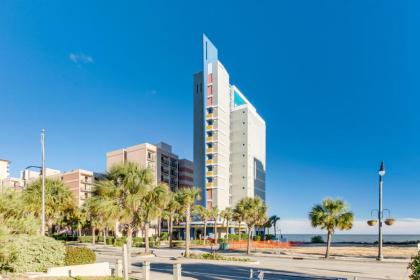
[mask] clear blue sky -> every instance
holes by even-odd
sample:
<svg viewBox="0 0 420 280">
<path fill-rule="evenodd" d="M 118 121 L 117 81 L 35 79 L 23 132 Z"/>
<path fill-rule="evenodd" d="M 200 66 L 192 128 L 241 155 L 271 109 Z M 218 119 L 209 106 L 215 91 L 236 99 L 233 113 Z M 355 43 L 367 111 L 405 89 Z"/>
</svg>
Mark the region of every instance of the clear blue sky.
<svg viewBox="0 0 420 280">
<path fill-rule="evenodd" d="M 0 12 L 0 158 L 11 159 L 13 176 L 26 166 L 39 163 L 39 131 L 44 126 L 47 131 L 47 163 L 49 167 L 64 170 L 79 168 L 103 171 L 105 167 L 105 152 L 137 143 L 165 141 L 171 143 L 180 156 L 192 159 L 192 77 L 201 67 L 201 36 L 204 31 L 218 48 L 220 58 L 230 73 L 231 79 L 251 101 L 267 123 L 267 198 L 271 212 L 287 219 L 305 219 L 311 206 L 326 196 L 345 198 L 359 219 L 370 217 L 370 210 L 377 205 L 377 170 L 380 160 L 385 160 L 386 168 L 384 204 L 398 218 L 420 218 L 420 78 L 420 1 L 311 1 L 296 0 L 248 1 L 72 1 L 2 1 Z"/>
</svg>

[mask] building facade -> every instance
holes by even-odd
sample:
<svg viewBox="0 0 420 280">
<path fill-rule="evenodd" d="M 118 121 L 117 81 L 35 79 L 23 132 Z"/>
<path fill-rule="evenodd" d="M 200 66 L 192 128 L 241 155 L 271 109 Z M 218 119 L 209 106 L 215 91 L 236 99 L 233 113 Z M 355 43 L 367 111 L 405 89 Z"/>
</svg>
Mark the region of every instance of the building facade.
<svg viewBox="0 0 420 280">
<path fill-rule="evenodd" d="M 0 159 L 0 180 L 5 179 L 9 177 L 10 177 L 10 161 L 5 159 Z"/>
<path fill-rule="evenodd" d="M 194 185 L 194 166 L 193 162 L 187 159 L 180 159 L 178 162 L 178 174 L 179 178 L 178 183 L 179 187 L 193 187 Z"/>
<path fill-rule="evenodd" d="M 153 175 L 154 184 L 164 183 L 168 185 L 172 191 L 176 191 L 181 185 L 179 182 L 179 177 L 180 169 L 178 156 L 172 150 L 172 146 L 163 142 L 154 145 L 147 143 L 145 143 L 122 149 L 106 153 L 107 161 L 107 171 L 114 165 L 130 162 L 136 163 L 143 168 L 150 168 Z M 182 161 L 183 165 L 186 162 Z M 190 176 L 193 176 L 189 173 Z"/>
<path fill-rule="evenodd" d="M 77 206 L 81 207 L 87 199 L 93 195 L 94 191 L 94 184 L 104 176 L 101 174 L 86 170 L 80 169 L 76 169 L 70 171 L 52 175 L 46 176 L 51 179 L 61 180 L 65 186 L 69 188 L 69 189 L 73 194 L 74 199 Z"/>
<path fill-rule="evenodd" d="M 221 209 L 234 206 L 241 198 L 259 196 L 265 200 L 265 122 L 259 115 L 255 108 L 239 90 L 236 86 L 230 84 L 229 74 L 218 58 L 218 51 L 211 41 L 203 34 L 203 71 L 194 75 L 194 185 L 202 189 L 203 204 L 208 208 L 217 207 Z"/>
</svg>

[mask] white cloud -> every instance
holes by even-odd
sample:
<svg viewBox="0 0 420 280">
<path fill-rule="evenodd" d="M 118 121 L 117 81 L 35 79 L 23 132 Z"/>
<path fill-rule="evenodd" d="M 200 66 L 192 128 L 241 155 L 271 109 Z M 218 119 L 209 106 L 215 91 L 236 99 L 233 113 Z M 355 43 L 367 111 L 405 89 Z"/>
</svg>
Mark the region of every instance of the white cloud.
<svg viewBox="0 0 420 280">
<path fill-rule="evenodd" d="M 317 229 L 312 228 L 310 224 L 309 220 L 301 219 L 286 219 L 278 221 L 278 226 L 284 234 L 319 234 L 324 233 L 324 231 Z M 384 225 L 384 234 L 420 234 L 420 218 L 397 218 L 395 224 L 391 226 Z M 355 221 L 352 229 L 348 231 L 342 232 L 338 232 L 336 233 L 357 234 L 377 234 L 377 226 L 372 227 L 367 225 L 367 220 L 361 220 L 359 221 Z"/>
<path fill-rule="evenodd" d="M 82 53 L 70 53 L 69 55 L 69 59 L 76 64 L 80 65 L 81 64 L 88 64 L 93 63 L 93 58 L 89 55 Z"/>
</svg>

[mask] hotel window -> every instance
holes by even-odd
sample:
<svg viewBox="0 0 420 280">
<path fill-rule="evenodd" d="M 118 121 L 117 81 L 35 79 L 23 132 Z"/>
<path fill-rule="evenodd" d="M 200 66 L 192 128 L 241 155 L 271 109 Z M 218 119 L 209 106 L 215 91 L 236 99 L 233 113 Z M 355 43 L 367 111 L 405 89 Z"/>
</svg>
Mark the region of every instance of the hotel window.
<svg viewBox="0 0 420 280">
<path fill-rule="evenodd" d="M 210 199 L 211 201 L 212 197 L 212 190 L 210 189 L 208 190 L 207 191 L 207 199 Z"/>
<path fill-rule="evenodd" d="M 212 87 L 210 84 L 207 88 L 207 93 L 210 97 L 212 94 Z"/>
<path fill-rule="evenodd" d="M 213 98 L 212 97 L 208 97 L 207 100 L 207 106 L 212 106 L 213 104 Z"/>
<path fill-rule="evenodd" d="M 208 108 L 207 110 L 209 114 L 213 113 L 213 108 Z"/>
<path fill-rule="evenodd" d="M 213 81 L 212 77 L 212 73 L 211 73 L 209 74 L 208 75 L 208 83 L 212 83 Z"/>
</svg>

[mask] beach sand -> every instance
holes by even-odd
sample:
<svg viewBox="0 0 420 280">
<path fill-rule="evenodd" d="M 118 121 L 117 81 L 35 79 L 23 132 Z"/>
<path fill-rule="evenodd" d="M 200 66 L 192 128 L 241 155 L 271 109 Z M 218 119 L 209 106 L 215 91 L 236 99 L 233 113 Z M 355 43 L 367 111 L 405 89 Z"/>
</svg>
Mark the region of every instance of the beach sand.
<svg viewBox="0 0 420 280">
<path fill-rule="evenodd" d="M 330 255 L 334 256 L 361 257 L 369 257 L 376 258 L 378 253 L 378 249 L 377 245 L 346 244 L 333 244 L 330 250 Z M 408 259 L 417 254 L 417 246 L 413 245 L 384 245 L 383 249 L 383 253 L 385 258 L 391 258 Z M 281 252 L 283 254 L 306 254 L 310 255 L 323 256 L 325 253 L 325 244 L 321 244 L 317 245 L 306 245 L 298 246 L 288 249 L 282 249 Z"/>
</svg>

